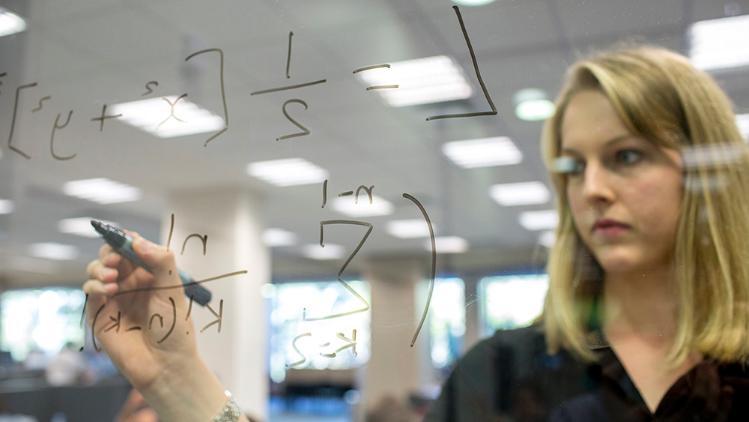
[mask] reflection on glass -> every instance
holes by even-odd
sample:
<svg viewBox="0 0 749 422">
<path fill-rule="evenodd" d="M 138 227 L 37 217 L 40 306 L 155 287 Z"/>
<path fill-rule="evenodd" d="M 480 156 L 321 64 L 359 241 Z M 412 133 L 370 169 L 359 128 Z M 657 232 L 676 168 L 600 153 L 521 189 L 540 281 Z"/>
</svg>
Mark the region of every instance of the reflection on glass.
<svg viewBox="0 0 749 422">
<path fill-rule="evenodd" d="M 0 348 L 11 352 L 14 359 L 18 361 L 24 360 L 30 351 L 41 351 L 49 355 L 56 353 L 68 342 L 83 344 L 84 331 L 79 322 L 85 297 L 81 289 L 59 288 L 47 288 L 45 289 L 13 290 L 0 294 L 0 321 L 1 327 Z"/>
<path fill-rule="evenodd" d="M 517 275 L 492 276 L 481 279 L 479 286 L 481 301 L 482 336 L 490 335 L 497 329 L 511 329 L 530 325 L 542 312 L 544 300 L 548 287 L 548 278 L 546 274 L 521 274 Z"/>
<path fill-rule="evenodd" d="M 460 356 L 465 328 L 465 305 L 463 280 L 459 278 L 438 278 L 435 283 L 435 287 L 430 307 L 429 318 L 430 355 L 433 366 L 437 368 L 443 368 L 447 367 Z"/>
<path fill-rule="evenodd" d="M 264 289 L 264 294 L 270 301 L 270 374 L 273 381 L 279 383 L 285 379 L 287 370 L 291 368 L 318 369 L 348 369 L 360 366 L 368 361 L 370 350 L 370 311 L 359 312 L 341 317 L 312 321 L 304 321 L 303 314 L 305 308 L 308 319 L 362 308 L 362 303 L 337 281 L 329 282 L 294 282 L 273 284 Z M 370 303 L 370 293 L 368 284 L 361 281 L 346 281 L 350 286 Z M 353 342 L 355 329 L 355 346 L 345 347 Z"/>
</svg>

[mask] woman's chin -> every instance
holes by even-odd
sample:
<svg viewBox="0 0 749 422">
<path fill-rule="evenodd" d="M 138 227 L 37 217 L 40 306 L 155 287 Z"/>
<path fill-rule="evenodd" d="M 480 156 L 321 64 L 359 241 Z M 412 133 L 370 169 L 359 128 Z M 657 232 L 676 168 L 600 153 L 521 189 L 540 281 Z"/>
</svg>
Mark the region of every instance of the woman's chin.
<svg viewBox="0 0 749 422">
<path fill-rule="evenodd" d="M 602 268 L 607 274 L 624 273 L 629 273 L 643 267 L 645 263 L 641 260 L 631 254 L 625 253 L 622 251 L 615 252 L 611 251 L 606 253 L 600 254 L 597 256 L 597 260 Z"/>
</svg>

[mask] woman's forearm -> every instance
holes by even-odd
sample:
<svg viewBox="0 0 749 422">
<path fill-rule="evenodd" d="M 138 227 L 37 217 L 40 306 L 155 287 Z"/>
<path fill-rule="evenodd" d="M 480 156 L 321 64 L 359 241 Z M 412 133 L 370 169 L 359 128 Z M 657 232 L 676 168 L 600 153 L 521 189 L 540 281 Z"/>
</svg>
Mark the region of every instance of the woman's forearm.
<svg viewBox="0 0 749 422">
<path fill-rule="evenodd" d="M 152 385 L 144 387 L 141 392 L 146 400 L 157 412 L 162 420 L 169 421 L 188 421 L 203 422 L 210 421 L 221 412 L 228 400 L 224 392 L 225 390 L 215 375 L 211 372 L 198 356 L 182 362 L 173 362 Z M 239 421 L 247 421 L 243 416 Z"/>
</svg>

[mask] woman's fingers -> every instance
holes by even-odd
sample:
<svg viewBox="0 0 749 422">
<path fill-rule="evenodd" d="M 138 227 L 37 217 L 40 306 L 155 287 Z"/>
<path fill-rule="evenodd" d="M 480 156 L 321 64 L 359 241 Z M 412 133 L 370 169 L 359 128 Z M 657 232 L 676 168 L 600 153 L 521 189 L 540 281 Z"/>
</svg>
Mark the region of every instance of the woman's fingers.
<svg viewBox="0 0 749 422">
<path fill-rule="evenodd" d="M 93 279 L 97 279 L 105 283 L 113 283 L 117 281 L 118 273 L 117 269 L 106 266 L 99 260 L 94 260 L 89 263 L 87 267 L 87 273 L 89 277 Z"/>
<path fill-rule="evenodd" d="M 179 283 L 179 277 L 176 269 L 174 253 L 163 246 L 155 244 L 141 237 L 136 235 L 133 241 L 133 248 L 136 253 L 150 269 L 152 274 L 154 275 L 159 284 Z"/>
<path fill-rule="evenodd" d="M 109 244 L 105 243 L 99 248 L 99 259 L 102 259 L 107 255 L 112 252 L 112 248 Z"/>
<path fill-rule="evenodd" d="M 104 283 L 100 280 L 96 279 L 89 279 L 84 283 L 82 288 L 85 293 L 91 297 L 108 297 L 116 293 L 119 287 L 117 283 Z"/>
</svg>

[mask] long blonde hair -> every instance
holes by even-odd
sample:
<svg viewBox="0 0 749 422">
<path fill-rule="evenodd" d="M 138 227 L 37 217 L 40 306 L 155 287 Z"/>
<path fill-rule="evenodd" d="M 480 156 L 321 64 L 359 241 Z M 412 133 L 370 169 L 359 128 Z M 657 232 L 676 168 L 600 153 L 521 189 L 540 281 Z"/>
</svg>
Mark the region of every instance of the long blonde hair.
<svg viewBox="0 0 749 422">
<path fill-rule="evenodd" d="M 609 51 L 580 61 L 570 68 L 557 101 L 555 114 L 545 123 L 542 139 L 542 149 L 551 180 L 557 192 L 558 223 L 555 244 L 550 252 L 547 268 L 550 284 L 542 319 L 550 354 L 565 347 L 586 360 L 595 360 L 586 340 L 587 325 L 595 312 L 593 305 L 601 291 L 604 273 L 576 232 L 566 198 L 565 178 L 552 170 L 561 145 L 561 122 L 567 105 L 572 97 L 581 90 L 595 89 L 606 96 L 627 128 L 634 134 L 664 147 L 681 150 L 685 163 L 684 186 L 673 260 L 678 306 L 675 337 L 667 357 L 668 365 L 680 365 L 693 350 L 720 361 L 743 361 L 749 358 L 749 198 L 749 153 L 736 124 L 730 101 L 709 75 L 694 68 L 685 57 L 658 47 L 643 46 Z"/>
</svg>

